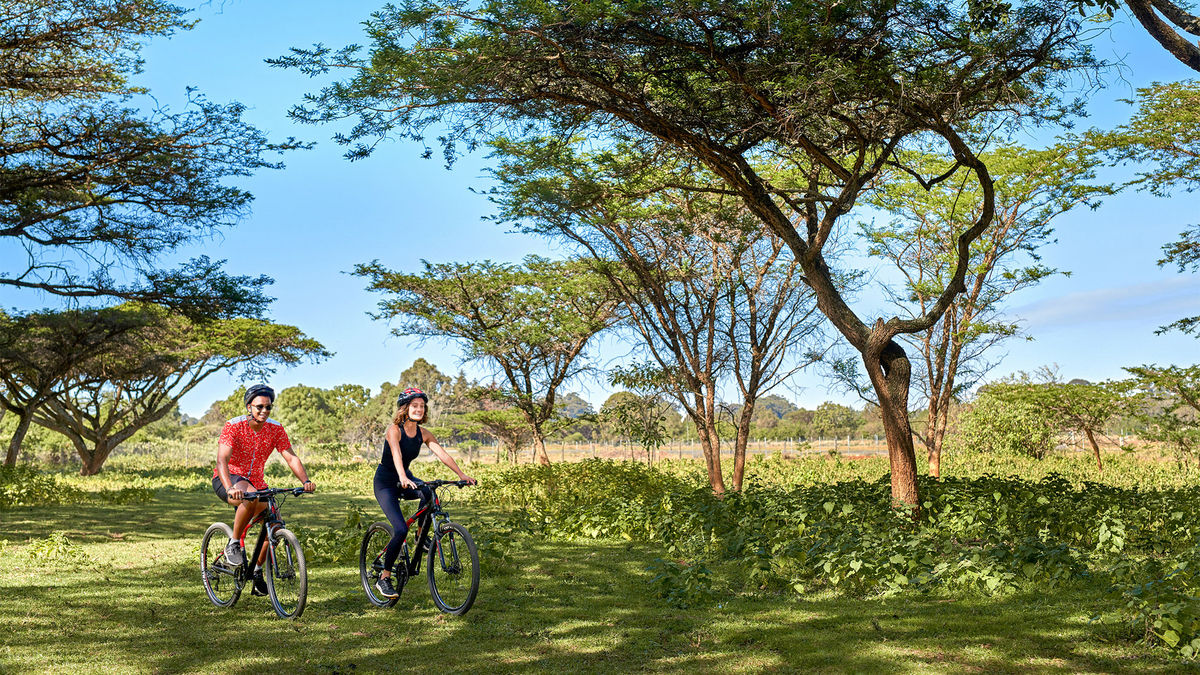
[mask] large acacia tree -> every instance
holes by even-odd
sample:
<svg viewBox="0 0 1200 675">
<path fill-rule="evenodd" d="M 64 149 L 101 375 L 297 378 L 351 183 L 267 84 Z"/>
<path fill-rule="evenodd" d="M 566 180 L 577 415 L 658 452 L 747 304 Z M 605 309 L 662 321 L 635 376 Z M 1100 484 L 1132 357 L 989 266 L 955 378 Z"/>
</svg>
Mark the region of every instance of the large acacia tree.
<svg viewBox="0 0 1200 675">
<path fill-rule="evenodd" d="M 212 374 L 223 370 L 240 369 L 249 377 L 261 379 L 279 365 L 292 365 L 306 358 L 319 359 L 330 355 L 321 345 L 294 327 L 252 318 L 194 321 L 156 307 L 115 308 L 149 317 L 145 324 L 111 338 L 92 356 L 77 363 L 48 398 L 32 412 L 33 422 L 68 437 L 83 462 L 82 475 L 96 474 L 113 450 L 134 434 L 176 408 L 179 399 Z"/>
<path fill-rule="evenodd" d="M 66 395 L 71 385 L 92 384 L 97 380 L 81 378 L 80 365 L 113 349 L 114 342 L 135 331 L 153 324 L 154 317 L 138 306 L 125 306 L 112 308 L 32 312 L 14 315 L 0 311 L 0 406 L 18 416 L 17 424 L 9 441 L 4 464 L 15 465 L 22 444 L 34 420 L 34 415 L 50 398 Z"/>
<path fill-rule="evenodd" d="M 1059 0 L 1006 3 L 933 3 L 922 0 L 804 0 L 780 5 L 749 0 L 584 3 L 569 1 L 432 2 L 427 0 L 385 7 L 367 21 L 371 49 L 299 49 L 273 62 L 318 75 L 340 67 L 351 69 L 348 80 L 330 85 L 293 110 L 294 118 L 311 123 L 356 117 L 359 123 L 343 137 L 351 157 L 365 157 L 381 136 L 420 139 L 436 124 L 447 156 L 502 134 L 606 135 L 615 128 L 644 135 L 701 161 L 767 228 L 786 243 L 800 266 L 821 310 L 861 356 L 880 403 L 890 451 L 893 498 L 915 508 L 918 502 L 912 435 L 907 416 L 910 364 L 896 336 L 928 330 L 963 289 L 971 243 L 989 226 L 995 208 L 991 175 L 976 153 L 984 144 L 975 133 L 1023 116 L 1044 117 L 1059 113 L 1053 90 L 1072 69 L 1091 65 L 1075 7 Z M 919 317 L 862 317 L 847 303 L 825 250 L 838 223 L 885 167 L 901 163 L 897 150 L 920 142 L 951 159 L 951 172 L 920 178 L 932 184 L 963 172 L 980 186 L 984 204 L 978 221 L 959 236 L 956 266 L 943 295 Z"/>
<path fill-rule="evenodd" d="M 369 279 L 369 289 L 385 294 L 375 318 L 399 320 L 395 335 L 445 339 L 463 344 L 468 360 L 481 360 L 496 368 L 500 385 L 490 390 L 491 397 L 515 407 L 528 427 L 538 462 L 549 464 L 544 440 L 560 415 L 557 402 L 560 387 L 588 367 L 585 351 L 591 338 L 613 322 L 618 301 L 599 277 L 578 261 L 553 261 L 531 256 L 521 266 L 490 262 L 426 264 L 423 274 L 406 274 L 385 269 L 377 262 L 356 266 L 355 274 Z"/>
<path fill-rule="evenodd" d="M 203 240 L 234 224 L 247 213 L 252 195 L 229 182 L 262 169 L 282 166 L 266 158 L 273 151 L 297 146 L 292 140 L 273 146 L 259 131 L 242 120 L 243 105 L 213 103 L 192 92 L 183 111 L 161 109 L 132 80 L 141 69 L 140 48 L 150 38 L 164 38 L 191 26 L 184 9 L 158 0 L 12 0 L 0 4 L 0 200 L 0 244 L 25 255 L 0 271 L 0 288 L 28 289 L 66 298 L 113 298 L 160 302 L 199 316 L 257 315 L 263 307 L 261 289 L 270 279 L 230 276 L 216 262 L 201 256 L 168 270 L 159 267 L 160 258 L 188 243 Z"/>
</svg>

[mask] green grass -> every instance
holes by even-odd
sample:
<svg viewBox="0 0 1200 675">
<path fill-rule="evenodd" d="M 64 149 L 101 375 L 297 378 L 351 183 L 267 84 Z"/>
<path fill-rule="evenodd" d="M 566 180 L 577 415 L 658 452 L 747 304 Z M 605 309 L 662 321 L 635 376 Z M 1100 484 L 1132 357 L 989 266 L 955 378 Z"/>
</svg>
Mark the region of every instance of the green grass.
<svg viewBox="0 0 1200 675">
<path fill-rule="evenodd" d="M 1089 616 L 1114 610 L 1117 599 L 1101 590 L 954 600 L 911 595 L 882 600 L 786 596 L 738 587 L 732 570 L 715 569 L 718 604 L 699 608 L 674 609 L 650 592 L 648 564 L 662 553 L 646 545 L 609 540 L 562 542 L 523 537 L 512 544 L 503 563 L 484 555 L 479 600 L 465 617 L 444 616 L 433 607 L 423 577 L 409 584 L 395 609 L 374 609 L 365 601 L 358 584 L 356 564 L 311 564 L 309 606 L 297 623 L 276 618 L 266 599 L 245 595 L 231 611 L 209 604 L 197 576 L 197 548 L 207 523 L 232 515 L 208 493 L 161 490 L 150 504 L 22 507 L 1 512 L 5 542 L 0 545 L 0 672 L 282 672 L 355 673 L 406 670 L 457 672 L 752 672 L 777 671 L 868 672 L 1176 672 L 1188 665 L 1138 644 L 1122 629 L 1089 622 Z M 370 496 L 326 493 L 284 505 L 287 522 L 309 528 L 341 526 L 348 500 L 378 513 Z M 30 546 L 60 531 L 76 547 L 57 560 L 29 557 Z M 448 510 L 468 527 L 488 515 L 469 503 L 455 503 Z"/>
</svg>

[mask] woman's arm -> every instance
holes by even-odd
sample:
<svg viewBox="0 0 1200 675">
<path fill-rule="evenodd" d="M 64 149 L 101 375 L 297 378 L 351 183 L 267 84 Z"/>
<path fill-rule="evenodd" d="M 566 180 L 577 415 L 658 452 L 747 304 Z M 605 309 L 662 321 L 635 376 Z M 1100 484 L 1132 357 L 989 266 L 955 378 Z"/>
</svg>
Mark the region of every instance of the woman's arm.
<svg viewBox="0 0 1200 675">
<path fill-rule="evenodd" d="M 457 474 L 460 480 L 464 480 L 472 484 L 476 483 L 475 479 L 464 473 L 458 466 L 455 461 L 440 445 L 436 440 L 432 433 L 422 428 L 423 436 L 423 441 L 430 449 L 433 454 L 449 468 Z"/>
<path fill-rule="evenodd" d="M 313 492 L 316 486 L 309 480 L 304 466 L 300 459 L 290 447 L 289 449 L 280 451 L 280 453 L 294 474 L 303 484 L 306 492 Z"/>
<path fill-rule="evenodd" d="M 389 425 L 385 433 L 387 444 L 393 459 L 393 463 L 399 476 L 399 485 L 404 488 L 415 489 L 416 485 L 408 476 L 405 470 L 400 449 L 400 427 L 394 423 Z"/>
</svg>

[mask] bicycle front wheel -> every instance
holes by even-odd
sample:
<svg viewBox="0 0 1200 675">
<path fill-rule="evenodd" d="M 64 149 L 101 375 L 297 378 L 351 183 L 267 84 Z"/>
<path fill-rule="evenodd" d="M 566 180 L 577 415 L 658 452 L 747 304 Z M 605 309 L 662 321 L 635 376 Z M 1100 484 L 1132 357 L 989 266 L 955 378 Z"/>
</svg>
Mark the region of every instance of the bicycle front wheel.
<svg viewBox="0 0 1200 675">
<path fill-rule="evenodd" d="M 224 608 L 232 607 L 239 598 L 243 583 L 238 577 L 242 566 L 233 564 L 226 560 L 224 550 L 228 541 L 233 538 L 232 529 L 224 523 L 218 522 L 210 525 L 203 537 L 201 546 L 200 569 L 203 585 L 209 599 L 214 605 Z"/>
<path fill-rule="evenodd" d="M 275 532 L 275 537 L 263 571 L 272 605 L 281 618 L 296 619 L 302 614 L 306 604 L 307 588 L 306 564 L 302 550 L 295 535 L 287 529 L 281 528 Z"/>
<path fill-rule="evenodd" d="M 364 535 L 360 549 L 359 561 L 360 565 L 360 581 L 369 602 L 378 607 L 389 607 L 395 605 L 398 600 L 398 596 L 389 598 L 381 594 L 376 587 L 381 573 L 384 569 L 383 562 L 387 545 L 392 538 L 393 532 L 390 524 L 385 522 L 376 522 L 369 527 Z M 400 579 L 394 578 L 392 583 L 397 584 Z"/>
<path fill-rule="evenodd" d="M 457 523 L 446 522 L 438 529 L 430 543 L 427 570 L 428 583 L 434 603 L 441 611 L 455 615 L 465 614 L 471 607 L 477 595 L 479 584 L 479 568 L 477 547 L 466 529 Z"/>
</svg>

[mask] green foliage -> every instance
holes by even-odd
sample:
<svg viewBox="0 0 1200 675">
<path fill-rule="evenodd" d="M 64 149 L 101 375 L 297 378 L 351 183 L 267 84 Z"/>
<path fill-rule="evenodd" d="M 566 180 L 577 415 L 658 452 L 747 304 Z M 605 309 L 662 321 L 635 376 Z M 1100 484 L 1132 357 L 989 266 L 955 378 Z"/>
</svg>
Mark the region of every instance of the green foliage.
<svg viewBox="0 0 1200 675">
<path fill-rule="evenodd" d="M 372 516 L 361 506 L 348 501 L 344 507 L 346 514 L 344 522 L 338 527 L 319 527 L 307 528 L 290 525 L 301 542 L 308 562 L 314 564 L 329 565 L 342 564 L 357 561 L 364 531 L 373 521 Z M 343 508 L 333 507 L 339 511 Z"/>
<path fill-rule="evenodd" d="M 843 436 L 854 432 L 862 423 L 861 416 L 854 410 L 846 406 L 831 402 L 825 402 L 820 404 L 813 415 L 810 425 L 811 433 L 818 436 Z"/>
<path fill-rule="evenodd" d="M 1124 622 L 1142 635 L 1144 642 L 1163 645 L 1186 659 L 1196 659 L 1200 654 L 1200 581 L 1197 577 L 1197 565 L 1200 561 L 1200 549 L 1193 549 L 1163 574 L 1143 583 L 1118 584 L 1115 589 L 1120 591 L 1125 602 Z"/>
<path fill-rule="evenodd" d="M 30 506 L 62 503 L 71 497 L 77 498 L 79 494 L 78 490 L 60 485 L 53 475 L 41 472 L 29 465 L 20 464 L 13 466 L 0 466 L 0 510 L 17 506 Z"/>
<path fill-rule="evenodd" d="M 646 569 L 654 575 L 649 582 L 656 596 L 665 600 L 667 605 L 680 609 L 713 604 L 716 598 L 714 591 L 711 571 L 699 562 L 670 561 L 657 558 Z"/>
<path fill-rule="evenodd" d="M 32 561 L 44 566 L 51 566 L 55 568 L 78 569 L 95 564 L 94 560 L 78 545 L 71 543 L 64 532 L 55 532 L 44 538 L 32 541 L 26 550 L 27 557 Z"/>
<path fill-rule="evenodd" d="M 7 509 L 19 506 L 108 504 L 134 504 L 147 503 L 153 499 L 154 493 L 152 487 L 122 484 L 118 487 L 95 490 L 88 490 L 66 483 L 55 474 L 41 471 L 29 465 L 0 466 L 0 509 Z"/>
<path fill-rule="evenodd" d="M 1143 435 L 1152 440 L 1163 442 L 1174 451 L 1181 460 L 1194 458 L 1200 454 L 1200 366 L 1189 367 L 1145 365 L 1126 369 L 1135 377 L 1134 381 L 1142 396 L 1139 416 L 1146 425 Z"/>
<path fill-rule="evenodd" d="M 1037 407 L 1027 402 L 1005 398 L 995 394 L 991 387 L 983 387 L 975 400 L 961 415 L 958 432 L 949 442 L 960 452 L 976 452 L 1026 455 L 1040 459 L 1053 449 L 1057 427 L 1053 420 Z"/>
<path fill-rule="evenodd" d="M 385 293 L 377 319 L 398 319 L 402 324 L 392 331 L 397 335 L 443 339 L 462 343 L 468 359 L 482 359 L 504 374 L 503 380 L 487 389 L 487 399 L 518 409 L 535 440 L 541 440 L 561 418 L 555 402 L 561 385 L 587 368 L 585 350 L 591 338 L 615 320 L 617 302 L 600 276 L 578 261 L 556 261 L 529 255 L 520 266 L 493 262 L 432 264 L 425 261 L 423 274 L 406 274 L 387 270 L 377 261 L 356 266 L 354 274 L 370 279 L 369 290 Z"/>
<path fill-rule="evenodd" d="M 1126 579 L 1146 574 L 1160 557 L 1184 554 L 1200 536 L 1200 525 L 1184 515 L 1200 507 L 1200 490 L 1122 488 L 1096 483 L 1074 483 L 1054 473 L 1037 479 L 992 476 L 922 481 L 922 520 L 913 524 L 906 513 L 891 508 L 888 478 L 822 483 L 803 463 L 768 460 L 752 463 L 748 484 L 776 470 L 792 474 L 789 487 L 755 487 L 716 499 L 694 473 L 600 460 L 549 467 L 518 466 L 482 482 L 476 499 L 513 508 L 511 527 L 543 536 L 569 538 L 619 538 L 657 543 L 673 558 L 728 560 L 749 585 L 805 592 L 824 587 L 848 595 L 889 595 L 913 591 L 957 595 L 1002 595 L 1092 582 L 1096 578 Z M 654 568 L 663 597 L 678 598 L 676 586 L 700 589 L 705 574 L 676 563 L 660 563 Z M 1118 561 L 1136 561 L 1118 578 L 1111 570 Z M 622 500 L 615 509 L 611 497 L 616 485 Z"/>
</svg>

